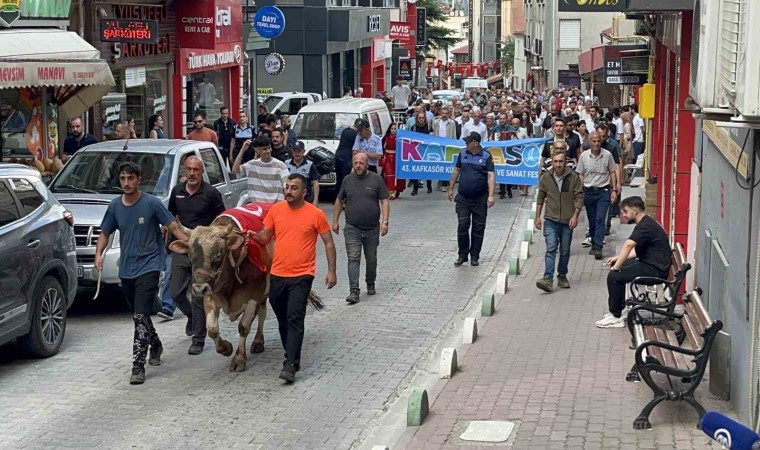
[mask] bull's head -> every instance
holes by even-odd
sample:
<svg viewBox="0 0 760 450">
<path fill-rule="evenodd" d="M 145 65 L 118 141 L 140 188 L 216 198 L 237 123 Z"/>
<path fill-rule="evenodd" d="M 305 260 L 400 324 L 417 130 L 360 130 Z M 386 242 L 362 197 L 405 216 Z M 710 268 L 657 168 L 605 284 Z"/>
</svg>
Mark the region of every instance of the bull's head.
<svg viewBox="0 0 760 450">
<path fill-rule="evenodd" d="M 187 241 L 179 240 L 174 241 L 170 244 L 170 248 L 173 252 L 181 254 L 188 254 L 193 269 L 192 282 L 192 294 L 199 297 L 213 293 L 222 288 L 222 284 L 228 281 L 230 276 L 234 276 L 234 261 L 230 253 L 240 248 L 244 243 L 244 237 L 230 225 L 227 226 L 212 226 L 208 227 L 200 226 L 191 231 Z M 233 261 L 233 264 L 228 264 L 228 261 Z"/>
</svg>

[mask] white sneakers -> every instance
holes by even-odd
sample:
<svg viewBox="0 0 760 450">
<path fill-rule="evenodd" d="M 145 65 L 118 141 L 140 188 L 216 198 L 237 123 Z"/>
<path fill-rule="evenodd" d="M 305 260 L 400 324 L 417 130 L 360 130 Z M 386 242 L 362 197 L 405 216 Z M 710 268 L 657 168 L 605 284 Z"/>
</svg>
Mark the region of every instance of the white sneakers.
<svg viewBox="0 0 760 450">
<path fill-rule="evenodd" d="M 582 242 L 581 246 L 582 245 L 584 247 L 591 247 L 592 245 L 592 241 L 591 237 L 586 237 Z"/>
<path fill-rule="evenodd" d="M 620 318 L 616 318 L 615 316 L 608 312 L 604 316 L 601 320 L 595 322 L 595 325 L 600 328 L 621 328 L 625 326 L 625 319 L 621 316 Z"/>
</svg>

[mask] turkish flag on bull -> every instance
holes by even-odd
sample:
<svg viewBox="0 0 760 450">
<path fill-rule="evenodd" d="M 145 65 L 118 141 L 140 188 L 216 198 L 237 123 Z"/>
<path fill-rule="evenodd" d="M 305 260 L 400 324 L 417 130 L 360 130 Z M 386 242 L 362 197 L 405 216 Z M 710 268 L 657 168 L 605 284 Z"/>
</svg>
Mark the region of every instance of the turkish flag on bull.
<svg viewBox="0 0 760 450">
<path fill-rule="evenodd" d="M 440 71 L 443 66 L 443 64 L 441 60 L 437 60 L 437 64 L 436 66 Z"/>
<path fill-rule="evenodd" d="M 432 62 L 428 62 L 427 65 L 427 69 L 426 74 L 429 78 L 432 74 L 433 64 Z"/>
<path fill-rule="evenodd" d="M 448 65 L 448 73 L 450 77 L 453 77 L 455 73 L 455 67 L 453 64 L 449 64 L 451 65 Z"/>
</svg>

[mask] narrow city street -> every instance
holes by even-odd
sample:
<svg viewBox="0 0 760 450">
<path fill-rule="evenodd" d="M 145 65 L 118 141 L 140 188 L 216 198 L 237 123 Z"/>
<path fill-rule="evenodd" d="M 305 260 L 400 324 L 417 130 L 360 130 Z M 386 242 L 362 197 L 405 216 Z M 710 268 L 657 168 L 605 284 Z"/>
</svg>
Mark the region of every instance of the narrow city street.
<svg viewBox="0 0 760 450">
<path fill-rule="evenodd" d="M 302 370 L 295 384 L 287 385 L 277 378 L 284 357 L 273 313 L 269 313 L 265 328 L 266 349 L 263 354 L 249 355 L 248 368 L 244 373 L 229 373 L 229 359 L 217 354 L 209 339 L 201 356 L 189 356 L 184 317 L 156 324 L 165 349 L 161 367 L 148 367 L 145 385 L 128 385 L 133 327 L 119 291 L 108 291 L 93 305 L 90 294 L 80 295 L 71 312 L 64 344 L 58 355 L 46 360 L 21 359 L 13 344 L 0 348 L 0 411 L 0 448 L 83 447 L 114 448 L 300 448 L 347 449 L 356 444 L 361 433 L 415 373 L 415 365 L 437 341 L 451 321 L 502 261 L 507 239 L 521 207 L 530 208 L 529 197 L 500 200 L 490 211 L 480 267 L 453 267 L 456 256 L 456 217 L 453 206 L 441 192 L 410 197 L 408 189 L 399 200 L 392 203 L 390 234 L 380 240 L 378 294 L 350 307 L 344 300 L 348 292 L 343 236 L 336 236 L 339 284 L 331 291 L 324 290 L 325 260 L 321 242 L 315 288 L 328 306 L 321 312 L 308 311 Z M 236 343 L 237 326 L 221 320 L 223 337 Z M 331 222 L 332 206 L 322 203 Z"/>
</svg>

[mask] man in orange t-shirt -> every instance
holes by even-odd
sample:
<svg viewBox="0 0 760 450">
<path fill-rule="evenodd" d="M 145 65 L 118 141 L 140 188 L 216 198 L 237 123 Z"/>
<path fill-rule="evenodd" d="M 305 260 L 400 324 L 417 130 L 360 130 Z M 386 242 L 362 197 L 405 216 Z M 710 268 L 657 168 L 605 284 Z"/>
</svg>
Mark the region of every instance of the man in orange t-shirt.
<svg viewBox="0 0 760 450">
<path fill-rule="evenodd" d="M 280 334 L 286 357 L 279 378 L 291 383 L 295 381 L 295 374 L 300 368 L 300 359 L 304 333 L 307 302 L 315 275 L 316 267 L 316 243 L 318 235 L 323 240 L 328 263 L 328 271 L 325 282 L 329 290 L 337 284 L 336 265 L 336 253 L 330 226 L 323 211 L 305 200 L 307 182 L 303 175 L 295 173 L 288 177 L 285 186 L 285 202 L 280 202 L 273 205 L 264 219 L 264 227 L 260 232 L 250 234 L 255 241 L 265 246 L 273 237 L 276 242 L 273 263 L 270 272 L 269 301 L 278 320 Z"/>
<path fill-rule="evenodd" d="M 186 137 L 186 139 L 198 141 L 211 142 L 218 146 L 219 144 L 217 134 L 213 129 L 206 127 L 206 118 L 205 114 L 195 114 L 193 124 L 193 129 Z"/>
</svg>

